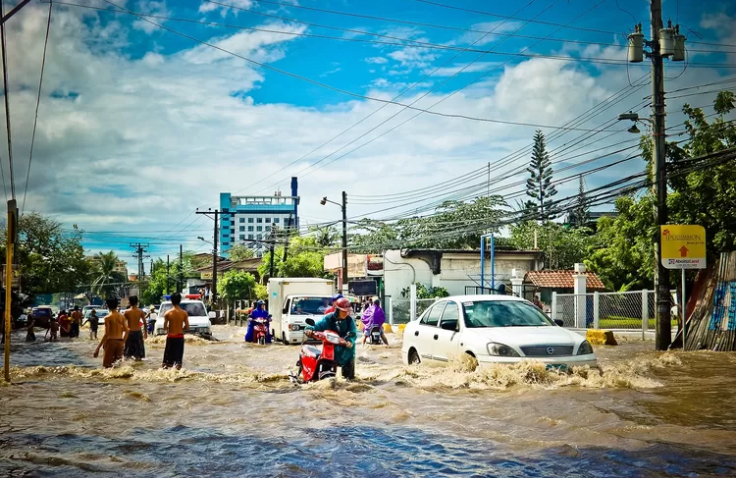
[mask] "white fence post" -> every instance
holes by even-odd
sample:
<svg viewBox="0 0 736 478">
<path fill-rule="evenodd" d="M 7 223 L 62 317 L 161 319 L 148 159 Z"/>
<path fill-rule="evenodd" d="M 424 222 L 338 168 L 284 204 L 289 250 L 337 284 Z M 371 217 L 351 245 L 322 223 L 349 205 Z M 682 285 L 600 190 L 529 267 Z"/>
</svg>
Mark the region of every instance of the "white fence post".
<svg viewBox="0 0 736 478">
<path fill-rule="evenodd" d="M 600 309 L 599 304 L 600 297 L 599 292 L 595 291 L 593 297 L 594 298 L 593 309 L 594 329 L 600 329 Z"/>
<path fill-rule="evenodd" d="M 649 316 L 649 312 L 648 308 L 649 302 L 648 298 L 649 298 L 648 290 L 644 289 L 642 292 L 642 310 L 641 314 L 642 318 L 642 339 L 644 340 L 646 337 L 646 333 L 648 330 Z"/>
<path fill-rule="evenodd" d="M 551 312 L 551 317 L 553 321 L 557 319 L 557 315 L 558 311 L 557 307 L 558 303 L 557 292 L 552 292 L 551 307 L 550 314 Z"/>
<path fill-rule="evenodd" d="M 387 302 L 386 306 L 389 313 L 389 324 L 393 327 L 394 323 L 393 316 L 393 301 L 391 296 L 386 296 L 386 300 Z"/>
<path fill-rule="evenodd" d="M 410 321 L 414 321 L 416 319 L 417 307 L 417 289 L 416 284 L 411 284 L 410 289 Z"/>
</svg>

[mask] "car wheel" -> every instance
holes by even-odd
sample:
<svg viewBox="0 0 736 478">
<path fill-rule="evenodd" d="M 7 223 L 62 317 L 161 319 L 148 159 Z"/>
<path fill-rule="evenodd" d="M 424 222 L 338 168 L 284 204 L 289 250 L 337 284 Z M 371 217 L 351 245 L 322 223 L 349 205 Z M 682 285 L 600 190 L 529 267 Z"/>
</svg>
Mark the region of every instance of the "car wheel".
<svg viewBox="0 0 736 478">
<path fill-rule="evenodd" d="M 414 348 L 411 348 L 408 354 L 408 361 L 409 365 L 417 365 L 421 364 L 421 360 L 417 352 Z"/>
<path fill-rule="evenodd" d="M 474 372 L 478 368 L 479 364 L 477 359 L 474 354 L 470 352 L 466 352 L 461 358 L 461 362 L 463 371 Z"/>
<path fill-rule="evenodd" d="M 289 345 L 289 342 L 287 340 L 284 332 L 282 332 L 282 341 L 284 345 Z"/>
</svg>

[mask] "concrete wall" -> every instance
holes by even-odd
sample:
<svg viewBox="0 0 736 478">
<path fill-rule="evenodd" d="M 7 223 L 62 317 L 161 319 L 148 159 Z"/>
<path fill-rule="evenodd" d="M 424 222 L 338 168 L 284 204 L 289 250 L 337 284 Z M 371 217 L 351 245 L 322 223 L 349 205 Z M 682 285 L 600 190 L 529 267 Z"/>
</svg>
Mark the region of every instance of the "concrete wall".
<svg viewBox="0 0 736 478">
<path fill-rule="evenodd" d="M 417 282 L 427 285 L 446 288 L 451 295 L 465 295 L 465 286 L 480 286 L 480 256 L 478 252 L 444 253 L 441 258 L 440 265 L 441 270 L 439 274 L 434 274 L 428 262 L 417 257 L 403 258 L 399 250 L 389 250 L 384 254 L 384 274 L 386 294 L 395 297 L 401 297 L 401 291 L 413 282 Z M 525 253 L 498 251 L 496 255 L 495 266 L 495 277 L 496 283 L 503 282 L 510 291 L 511 285 L 510 280 L 513 268 L 517 270 L 517 274 L 522 278 L 529 270 L 536 270 L 542 266 L 538 261 L 538 254 L 533 252 Z M 487 258 L 485 266 L 486 286 L 490 285 L 491 267 L 490 260 Z"/>
</svg>

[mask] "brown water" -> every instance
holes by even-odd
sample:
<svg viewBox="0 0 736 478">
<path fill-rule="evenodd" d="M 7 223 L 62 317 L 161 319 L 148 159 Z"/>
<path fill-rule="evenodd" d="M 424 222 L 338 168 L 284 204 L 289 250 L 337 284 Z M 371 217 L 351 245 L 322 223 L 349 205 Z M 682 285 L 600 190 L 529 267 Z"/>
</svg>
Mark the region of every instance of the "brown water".
<svg viewBox="0 0 736 478">
<path fill-rule="evenodd" d="M 400 339 L 389 335 L 392 347 L 358 347 L 357 380 L 351 384 L 340 380 L 301 386 L 291 385 L 286 374 L 295 364 L 299 347 L 278 345 L 261 347 L 243 344 L 243 328 L 216 326 L 217 343 L 196 339 L 186 343 L 183 371 L 159 370 L 164 340 L 150 338 L 146 345 L 149 359 L 102 371 L 99 359 L 92 359 L 94 343 L 84 338 L 71 342 L 25 344 L 18 335 L 13 346 L 13 384 L 0 386 L 0 476 L 178 477 L 183 476 L 239 477 L 244 476 L 402 476 L 603 477 L 736 476 L 736 355 L 709 353 L 654 353 L 651 343 L 632 342 L 597 348 L 603 373 L 581 369 L 570 375 L 560 375 L 533 364 L 469 372 L 463 362 L 444 369 L 402 366 L 400 358 Z"/>
</svg>

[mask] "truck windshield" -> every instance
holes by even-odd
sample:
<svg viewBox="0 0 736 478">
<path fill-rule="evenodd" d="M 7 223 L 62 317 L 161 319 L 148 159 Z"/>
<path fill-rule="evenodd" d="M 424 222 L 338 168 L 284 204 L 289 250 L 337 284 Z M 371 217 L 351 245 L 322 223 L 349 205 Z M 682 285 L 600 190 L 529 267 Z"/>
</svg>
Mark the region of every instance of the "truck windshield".
<svg viewBox="0 0 736 478">
<path fill-rule="evenodd" d="M 296 297 L 292 299 L 291 308 L 291 315 L 323 315 L 328 308 L 331 307 L 331 297 Z"/>
<path fill-rule="evenodd" d="M 181 308 L 186 311 L 189 317 L 206 317 L 207 313 L 202 303 L 200 302 L 185 302 L 180 304 Z M 159 315 L 162 316 L 169 310 L 173 308 L 172 303 L 162 305 L 160 310 Z"/>
</svg>

